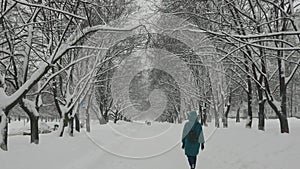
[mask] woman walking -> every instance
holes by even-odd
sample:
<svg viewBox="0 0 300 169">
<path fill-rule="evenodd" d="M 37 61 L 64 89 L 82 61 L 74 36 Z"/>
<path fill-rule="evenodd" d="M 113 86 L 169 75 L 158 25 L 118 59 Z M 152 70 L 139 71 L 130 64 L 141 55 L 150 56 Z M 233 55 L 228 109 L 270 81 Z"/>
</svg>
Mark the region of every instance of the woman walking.
<svg viewBox="0 0 300 169">
<path fill-rule="evenodd" d="M 198 120 L 198 117 L 196 112 L 195 111 L 191 111 L 188 115 L 188 121 L 184 126 L 183 132 L 182 135 L 182 147 L 184 150 L 188 160 L 191 169 L 195 169 L 196 166 L 197 156 L 199 153 L 199 149 L 201 144 L 201 150 L 204 150 L 204 145 L 205 141 L 204 139 L 202 127 Z"/>
</svg>

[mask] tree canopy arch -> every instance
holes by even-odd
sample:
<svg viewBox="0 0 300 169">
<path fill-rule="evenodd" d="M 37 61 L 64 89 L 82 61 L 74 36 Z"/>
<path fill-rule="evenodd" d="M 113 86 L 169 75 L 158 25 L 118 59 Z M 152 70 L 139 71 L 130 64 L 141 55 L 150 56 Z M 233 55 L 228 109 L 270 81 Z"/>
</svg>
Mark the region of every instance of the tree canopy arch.
<svg viewBox="0 0 300 169">
<path fill-rule="evenodd" d="M 113 106 L 113 101 L 111 97 L 111 80 L 115 72 L 118 68 L 122 61 L 138 50 L 149 49 L 156 49 L 163 50 L 170 53 L 174 55 L 174 57 L 178 57 L 181 61 L 185 62 L 193 77 L 195 81 L 197 87 L 199 91 L 203 90 L 203 85 L 204 81 L 203 79 L 207 78 L 207 71 L 205 66 L 203 65 L 199 55 L 198 56 L 190 46 L 178 39 L 170 36 L 166 34 L 154 33 L 144 33 L 140 34 L 135 34 L 118 41 L 108 49 L 104 57 L 105 62 L 99 68 L 96 76 L 97 82 L 97 86 L 102 86 L 96 89 L 96 98 L 99 104 L 101 112 L 108 121 L 109 109 L 105 108 Z M 175 101 L 179 106 L 172 106 L 165 112 L 177 112 L 172 114 L 171 116 L 177 116 L 181 109 L 180 108 L 180 99 Z M 163 118 L 160 118 L 160 120 L 164 121 L 168 119 Z M 147 71 L 150 72 L 156 72 L 157 75 L 157 70 L 153 71 Z M 168 121 L 173 122 L 173 119 Z M 166 77 L 162 77 L 167 79 L 167 74 Z M 180 96 L 180 92 L 179 94 L 176 96 Z"/>
</svg>

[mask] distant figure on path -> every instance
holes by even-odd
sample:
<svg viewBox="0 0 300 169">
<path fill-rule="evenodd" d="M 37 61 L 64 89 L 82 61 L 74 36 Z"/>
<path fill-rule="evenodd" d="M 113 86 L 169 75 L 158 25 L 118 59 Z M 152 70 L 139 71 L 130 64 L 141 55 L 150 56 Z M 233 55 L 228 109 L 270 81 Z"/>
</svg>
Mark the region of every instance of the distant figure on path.
<svg viewBox="0 0 300 169">
<path fill-rule="evenodd" d="M 204 145 L 205 141 L 204 139 L 202 127 L 198 120 L 198 117 L 196 112 L 195 111 L 191 111 L 188 115 L 188 120 L 189 120 L 184 126 L 183 132 L 182 135 L 182 147 L 184 150 L 188 160 L 191 169 L 195 169 L 196 166 L 197 156 L 199 153 L 200 143 L 201 145 L 201 150 L 204 150 Z"/>
</svg>

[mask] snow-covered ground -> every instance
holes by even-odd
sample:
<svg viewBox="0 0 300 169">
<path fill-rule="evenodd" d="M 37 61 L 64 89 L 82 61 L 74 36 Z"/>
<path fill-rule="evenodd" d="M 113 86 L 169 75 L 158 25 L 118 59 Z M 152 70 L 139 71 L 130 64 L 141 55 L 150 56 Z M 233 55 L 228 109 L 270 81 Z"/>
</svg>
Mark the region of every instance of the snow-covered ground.
<svg viewBox="0 0 300 169">
<path fill-rule="evenodd" d="M 95 169 L 99 168 L 104 169 L 189 169 L 188 164 L 181 147 L 180 139 L 181 135 L 182 125 L 173 125 L 166 123 L 153 123 L 149 125 L 138 123 L 119 122 L 118 124 L 109 124 L 100 126 L 97 122 L 92 122 L 92 131 L 89 135 L 84 132 L 79 133 L 75 133 L 75 137 L 70 137 L 66 134 L 63 138 L 58 138 L 56 133 L 46 134 L 40 135 L 40 145 L 28 144 L 29 140 L 29 136 L 13 136 L 9 137 L 9 152 L 0 151 L 0 169 Z M 289 119 L 291 131 L 291 134 L 280 134 L 278 120 L 268 120 L 266 124 L 266 132 L 261 132 L 256 129 L 246 129 L 244 120 L 238 124 L 230 120 L 229 129 L 219 129 L 215 130 L 212 123 L 207 127 L 204 128 L 205 137 L 209 139 L 206 144 L 205 150 L 198 155 L 198 162 L 197 169 L 297 169 L 299 165 L 300 153 L 300 120 L 294 119 Z M 19 128 L 21 124 L 12 123 L 9 127 L 11 131 Z M 254 128 L 256 128 L 257 121 L 254 121 Z"/>
</svg>

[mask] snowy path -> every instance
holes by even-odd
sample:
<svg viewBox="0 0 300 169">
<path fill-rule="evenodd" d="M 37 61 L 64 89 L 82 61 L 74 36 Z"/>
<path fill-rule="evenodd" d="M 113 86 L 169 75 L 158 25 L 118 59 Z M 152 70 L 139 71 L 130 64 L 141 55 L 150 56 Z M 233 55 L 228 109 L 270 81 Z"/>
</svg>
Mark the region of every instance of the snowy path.
<svg viewBox="0 0 300 169">
<path fill-rule="evenodd" d="M 41 135 L 41 142 L 38 146 L 28 144 L 29 138 L 21 136 L 10 137 L 9 152 L 0 152 L 0 169 L 50 169 L 119 169 L 189 169 L 188 165 L 180 144 L 176 144 L 181 135 L 182 125 L 156 124 L 149 126 L 138 124 L 132 124 L 122 123 L 118 125 L 105 126 L 93 125 L 91 134 L 90 135 L 97 144 L 93 143 L 84 132 L 76 133 L 75 137 L 71 138 L 66 135 L 64 138 L 57 138 L 55 134 Z M 299 142 L 300 120 L 290 119 L 291 135 L 281 135 L 278 131 L 278 120 L 272 120 L 267 122 L 267 132 L 261 132 L 254 129 L 250 130 L 244 128 L 244 123 L 234 125 L 231 121 L 229 129 L 218 129 L 206 145 L 206 149 L 198 158 L 198 169 L 204 168 L 217 169 L 296 169 L 298 164 L 300 148 Z M 135 159 L 136 157 L 149 156 L 157 153 L 161 154 L 151 158 Z M 214 127 L 205 128 L 206 137 L 213 131 Z M 120 132 L 128 137 L 120 136 L 120 133 L 113 132 L 111 127 Z M 111 151 L 109 152 L 105 151 L 98 146 L 102 146 Z M 167 130 L 168 131 L 158 137 L 157 134 Z M 164 151 L 173 146 L 175 146 L 169 151 Z M 150 137 L 150 139 L 141 139 L 146 137 Z M 138 138 L 132 140 L 130 137 Z"/>
</svg>

